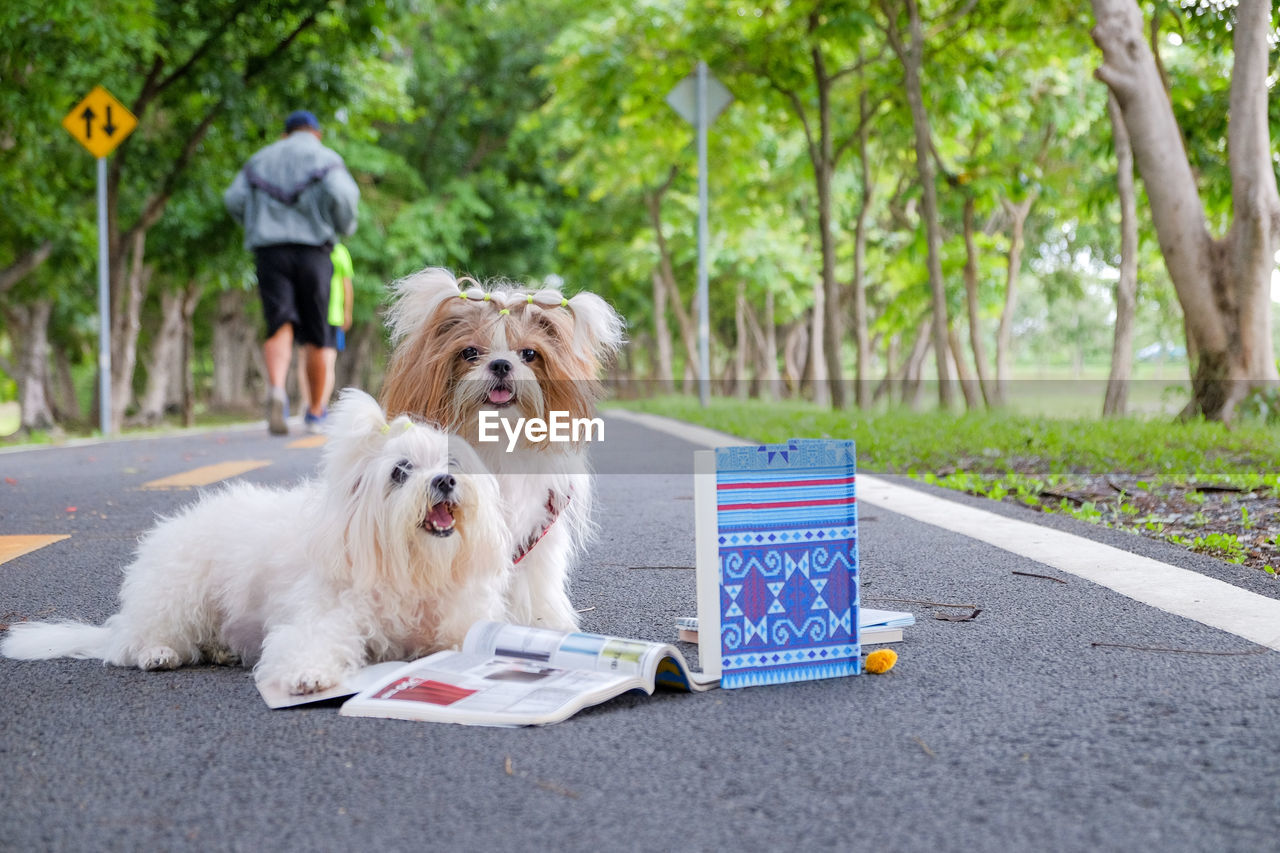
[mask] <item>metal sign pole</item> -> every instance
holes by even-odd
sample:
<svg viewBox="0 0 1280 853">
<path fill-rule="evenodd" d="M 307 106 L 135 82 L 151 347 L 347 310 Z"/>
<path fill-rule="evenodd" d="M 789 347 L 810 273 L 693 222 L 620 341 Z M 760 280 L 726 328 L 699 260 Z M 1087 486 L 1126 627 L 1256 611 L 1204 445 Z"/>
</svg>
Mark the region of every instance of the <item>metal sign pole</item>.
<svg viewBox="0 0 1280 853">
<path fill-rule="evenodd" d="M 97 162 L 98 263 L 99 355 L 98 361 L 100 430 L 105 437 L 112 433 L 111 378 L 111 337 L 109 275 L 109 243 L 107 197 L 107 172 L 106 157 L 137 127 L 137 118 L 101 85 L 96 87 L 62 119 L 62 126 L 94 156 Z"/>
<path fill-rule="evenodd" d="M 107 162 L 105 157 L 97 157 L 98 269 L 99 351 L 98 355 L 100 427 L 103 436 L 111 435 L 111 370 L 108 218 L 107 205 Z"/>
<path fill-rule="evenodd" d="M 709 307 L 707 257 L 708 206 L 707 149 L 707 65 L 699 60 L 696 71 L 696 123 L 698 170 L 697 292 L 699 372 L 699 396 L 701 407 L 709 406 L 710 392 L 709 321 Z"/>
<path fill-rule="evenodd" d="M 732 94 L 709 71 L 705 63 L 699 60 L 694 72 L 683 79 L 667 94 L 666 101 L 683 118 L 695 126 L 698 164 L 698 183 L 697 284 L 695 299 L 698 322 L 697 330 L 699 397 L 701 406 L 707 407 L 710 401 L 709 306 L 707 260 L 708 224 L 708 196 L 707 147 L 709 126 L 732 100 Z"/>
</svg>

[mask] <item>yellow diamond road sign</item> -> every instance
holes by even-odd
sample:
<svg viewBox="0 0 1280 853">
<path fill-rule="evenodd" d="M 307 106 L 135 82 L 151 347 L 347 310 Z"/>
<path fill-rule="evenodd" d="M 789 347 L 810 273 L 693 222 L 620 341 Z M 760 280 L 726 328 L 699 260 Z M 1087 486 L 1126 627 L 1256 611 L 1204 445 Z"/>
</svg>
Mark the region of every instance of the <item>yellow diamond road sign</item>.
<svg viewBox="0 0 1280 853">
<path fill-rule="evenodd" d="M 105 157 L 137 127 L 137 118 L 102 86 L 97 86 L 62 120 L 62 125 L 95 157 Z"/>
</svg>

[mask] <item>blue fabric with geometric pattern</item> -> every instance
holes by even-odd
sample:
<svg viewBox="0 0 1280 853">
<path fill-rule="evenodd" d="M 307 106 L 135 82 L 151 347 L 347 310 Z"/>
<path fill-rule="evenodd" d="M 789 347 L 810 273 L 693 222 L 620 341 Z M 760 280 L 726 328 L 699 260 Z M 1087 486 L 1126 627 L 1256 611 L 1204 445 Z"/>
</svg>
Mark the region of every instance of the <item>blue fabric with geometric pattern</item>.
<svg viewBox="0 0 1280 853">
<path fill-rule="evenodd" d="M 856 610 L 859 605 L 855 443 L 847 440 L 794 439 L 781 444 L 716 449 L 716 483 L 721 612 L 722 687 L 730 688 L 853 675 L 861 672 Z"/>
</svg>

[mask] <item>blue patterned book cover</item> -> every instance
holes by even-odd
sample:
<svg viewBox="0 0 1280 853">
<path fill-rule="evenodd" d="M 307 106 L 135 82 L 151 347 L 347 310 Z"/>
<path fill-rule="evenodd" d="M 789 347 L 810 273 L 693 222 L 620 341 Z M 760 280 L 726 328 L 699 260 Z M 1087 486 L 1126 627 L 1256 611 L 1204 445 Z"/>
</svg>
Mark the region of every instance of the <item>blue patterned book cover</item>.
<svg viewBox="0 0 1280 853">
<path fill-rule="evenodd" d="M 860 651 L 857 628 L 858 579 L 855 445 L 847 440 L 794 439 L 783 444 L 718 448 L 714 455 L 714 539 L 709 541 L 710 514 L 705 508 L 699 524 L 699 621 L 710 615 L 700 636 L 708 642 L 701 654 L 704 668 L 714 670 L 718 662 L 722 686 L 729 688 L 853 675 L 860 673 Z M 710 504 L 711 477 L 702 477 L 702 504 Z M 700 473 L 709 475 L 710 458 L 703 458 Z M 706 576 L 713 565 L 715 590 Z"/>
</svg>

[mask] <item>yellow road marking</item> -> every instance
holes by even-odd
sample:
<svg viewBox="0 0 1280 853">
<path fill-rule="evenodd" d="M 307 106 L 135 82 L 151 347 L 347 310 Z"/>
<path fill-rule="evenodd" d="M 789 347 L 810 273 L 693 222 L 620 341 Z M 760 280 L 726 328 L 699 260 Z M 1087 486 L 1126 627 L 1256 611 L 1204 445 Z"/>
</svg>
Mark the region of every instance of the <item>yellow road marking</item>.
<svg viewBox="0 0 1280 853">
<path fill-rule="evenodd" d="M 0 537 L 0 564 L 59 541 L 69 538 L 69 535 L 7 535 Z"/>
<path fill-rule="evenodd" d="M 140 488 L 151 490 L 177 489 L 203 486 L 239 475 L 271 464 L 270 460 L 234 460 L 206 466 L 144 483 Z"/>
<path fill-rule="evenodd" d="M 314 448 L 323 446 L 327 440 L 327 436 L 321 434 L 317 434 L 295 440 L 286 446 L 290 449 L 297 449 Z"/>
</svg>

